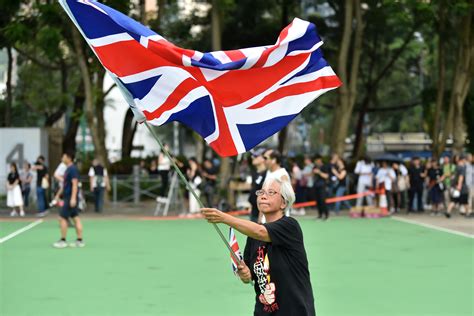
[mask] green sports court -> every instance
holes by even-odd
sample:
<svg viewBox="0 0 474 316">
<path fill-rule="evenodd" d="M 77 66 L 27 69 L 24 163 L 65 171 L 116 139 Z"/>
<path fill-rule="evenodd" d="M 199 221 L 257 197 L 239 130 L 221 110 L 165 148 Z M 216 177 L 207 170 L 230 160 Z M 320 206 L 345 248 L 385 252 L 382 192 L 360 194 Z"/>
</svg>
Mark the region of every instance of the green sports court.
<svg viewBox="0 0 474 316">
<path fill-rule="evenodd" d="M 253 315 L 254 288 L 243 284 L 232 274 L 229 255 L 212 226 L 200 219 L 163 220 L 145 220 L 138 218 L 119 218 L 115 219 L 83 218 L 86 248 L 55 249 L 50 245 L 58 239 L 59 230 L 57 220 L 50 218 L 8 240 L 3 238 L 36 220 L 22 221 L 0 220 L 0 316 L 25 315 L 177 315 L 228 316 Z M 321 223 L 309 217 L 299 219 L 304 235 L 316 304 L 317 315 L 326 316 L 371 315 L 464 316 L 474 315 L 473 271 L 474 243 L 472 238 L 402 222 L 390 218 L 365 220 L 339 217 Z M 245 244 L 244 236 L 237 235 L 242 250 Z M 74 229 L 69 229 L 70 242 L 75 236 Z M 225 235 L 228 229 L 224 226 L 220 226 Z"/>
</svg>

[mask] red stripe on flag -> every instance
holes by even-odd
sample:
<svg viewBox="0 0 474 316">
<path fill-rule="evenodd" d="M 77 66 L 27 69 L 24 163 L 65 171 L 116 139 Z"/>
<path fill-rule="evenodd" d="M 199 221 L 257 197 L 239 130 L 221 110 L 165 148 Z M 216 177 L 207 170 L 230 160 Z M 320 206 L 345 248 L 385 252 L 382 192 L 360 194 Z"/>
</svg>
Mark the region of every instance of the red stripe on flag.
<svg viewBox="0 0 474 316">
<path fill-rule="evenodd" d="M 185 96 L 191 91 L 196 88 L 202 86 L 192 78 L 188 78 L 179 84 L 173 92 L 168 97 L 164 103 L 152 112 L 147 111 L 143 111 L 144 115 L 146 116 L 147 120 L 152 120 L 152 119 L 160 117 L 164 112 L 169 110 L 175 107 L 183 98 Z"/>
<path fill-rule="evenodd" d="M 176 65 L 168 61 L 155 53 L 150 51 L 134 40 L 124 41 L 98 47 L 95 47 L 95 51 L 104 66 L 119 77 L 131 75 L 158 67 L 163 66 L 176 66 Z"/>
<path fill-rule="evenodd" d="M 282 87 L 270 94 L 265 97 L 259 102 L 248 108 L 250 109 L 257 109 L 263 107 L 267 104 L 287 96 L 297 95 L 322 89 L 336 88 L 340 86 L 341 82 L 337 76 L 328 76 L 324 77 L 321 77 L 313 81 L 307 82 L 298 83 L 287 86 Z"/>
<path fill-rule="evenodd" d="M 307 53 L 296 56 L 290 56 L 284 57 L 285 61 L 266 68 L 230 71 L 216 79 L 209 82 L 202 82 L 220 104 L 225 107 L 236 105 L 246 101 L 267 90 L 284 77 L 303 64 L 308 57 Z"/>
<path fill-rule="evenodd" d="M 239 50 L 232 50 L 228 51 L 224 51 L 224 52 L 233 62 L 236 61 L 246 58 L 246 56 Z"/>
<path fill-rule="evenodd" d="M 230 156 L 235 155 L 238 153 L 228 127 L 227 120 L 224 113 L 222 106 L 217 102 L 215 98 L 214 99 L 217 120 L 219 125 L 219 137 L 214 141 L 209 144 L 215 151 L 219 153 L 220 156 Z"/>
</svg>

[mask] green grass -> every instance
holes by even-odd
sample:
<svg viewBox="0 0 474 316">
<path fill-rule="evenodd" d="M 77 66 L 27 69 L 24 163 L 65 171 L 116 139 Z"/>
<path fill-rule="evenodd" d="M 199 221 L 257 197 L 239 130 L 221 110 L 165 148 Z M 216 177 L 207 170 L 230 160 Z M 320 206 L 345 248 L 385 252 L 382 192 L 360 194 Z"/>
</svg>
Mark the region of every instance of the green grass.
<svg viewBox="0 0 474 316">
<path fill-rule="evenodd" d="M 0 316 L 18 315 L 197 315 L 253 315 L 253 287 L 241 284 L 231 273 L 230 260 L 224 246 L 211 226 L 202 220 L 161 221 L 90 220 L 84 219 L 86 247 L 82 249 L 55 249 L 50 246 L 58 237 L 58 224 L 54 221 L 48 221 L 0 245 Z M 457 236 L 387 219 L 375 220 L 354 220 L 339 218 L 325 223 L 309 220 L 299 220 L 303 228 L 318 316 L 377 315 L 391 316 L 400 315 L 464 315 L 473 315 L 473 264 L 474 246 L 473 239 Z M 0 222 L 0 238 L 27 224 L 15 222 Z M 244 236 L 237 236 L 242 249 L 245 243 Z M 69 230 L 71 241 L 75 231 Z M 222 227 L 225 236 L 228 231 Z"/>
</svg>

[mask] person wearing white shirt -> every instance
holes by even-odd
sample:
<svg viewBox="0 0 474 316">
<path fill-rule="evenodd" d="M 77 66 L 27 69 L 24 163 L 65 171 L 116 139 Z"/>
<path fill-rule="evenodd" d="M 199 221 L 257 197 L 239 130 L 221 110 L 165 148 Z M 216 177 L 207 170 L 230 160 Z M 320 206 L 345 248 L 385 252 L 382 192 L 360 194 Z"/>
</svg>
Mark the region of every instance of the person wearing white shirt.
<svg viewBox="0 0 474 316">
<path fill-rule="evenodd" d="M 357 162 L 356 167 L 354 171 L 358 176 L 357 189 L 357 195 L 365 192 L 372 188 L 372 183 L 373 171 L 374 165 L 368 157 L 365 157 L 364 159 Z M 373 200 L 372 195 L 365 196 L 367 203 L 369 206 L 373 205 Z M 361 207 L 363 203 L 363 197 L 357 197 L 356 207 Z"/>
<path fill-rule="evenodd" d="M 281 166 L 282 160 L 282 156 L 280 152 L 272 149 L 268 149 L 263 155 L 267 169 L 265 180 L 274 179 L 278 179 L 282 181 L 287 181 L 291 183 L 290 176 L 286 169 Z M 290 215 L 289 208 L 286 212 L 286 216 Z"/>
<path fill-rule="evenodd" d="M 389 211 L 393 212 L 393 202 L 392 191 L 393 181 L 395 181 L 396 177 L 395 171 L 390 167 L 389 167 L 387 162 L 383 160 L 381 168 L 377 171 L 376 178 L 377 188 L 384 187 L 385 189 L 385 193 L 387 197 Z"/>
<path fill-rule="evenodd" d="M 98 213 L 102 212 L 104 201 L 104 193 L 106 188 L 110 192 L 110 185 L 108 176 L 107 169 L 102 166 L 98 160 L 99 159 L 94 159 L 92 165 L 89 170 L 88 174 L 90 181 L 90 189 L 94 196 L 95 212 Z"/>
</svg>

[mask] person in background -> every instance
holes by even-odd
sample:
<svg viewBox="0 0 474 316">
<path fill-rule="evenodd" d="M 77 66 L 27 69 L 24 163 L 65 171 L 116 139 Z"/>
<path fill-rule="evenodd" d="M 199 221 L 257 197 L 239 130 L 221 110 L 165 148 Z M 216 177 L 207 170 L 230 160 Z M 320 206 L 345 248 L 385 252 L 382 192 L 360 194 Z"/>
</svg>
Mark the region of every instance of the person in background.
<svg viewBox="0 0 474 316">
<path fill-rule="evenodd" d="M 195 157 L 191 157 L 188 161 L 189 168 L 186 171 L 186 176 L 191 186 L 199 199 L 201 191 L 200 189 L 202 181 L 200 170 L 200 165 Z M 200 206 L 198 201 L 188 189 L 189 205 L 189 213 L 194 214 L 199 212 Z"/>
<path fill-rule="evenodd" d="M 381 166 L 378 170 L 375 177 L 376 179 L 376 187 L 379 189 L 384 188 L 387 200 L 388 208 L 391 214 L 395 212 L 393 199 L 392 194 L 393 182 L 395 181 L 396 177 L 395 171 L 389 166 L 387 161 L 382 161 Z"/>
<path fill-rule="evenodd" d="M 290 158 L 289 164 L 291 168 L 291 172 L 290 176 L 292 185 L 294 189 L 296 197 L 295 203 L 300 203 L 304 201 L 304 197 L 305 193 L 304 189 L 303 176 L 302 171 L 295 158 Z M 291 214 L 296 215 L 305 215 L 306 213 L 305 208 L 301 208 L 295 209 L 295 208 L 291 210 Z"/>
<path fill-rule="evenodd" d="M 282 165 L 282 157 L 281 153 L 277 150 L 271 149 L 267 149 L 263 156 L 265 161 L 266 167 L 267 168 L 266 179 L 279 179 L 283 181 L 287 181 L 291 183 L 290 175 L 286 169 Z M 286 216 L 290 216 L 290 209 L 286 215 Z M 265 221 L 264 216 L 262 221 Z"/>
<path fill-rule="evenodd" d="M 148 175 L 149 173 L 150 178 L 156 179 L 158 177 L 159 173 L 157 165 L 157 161 L 156 159 L 152 159 L 150 163 L 150 166 L 148 170 Z M 158 192 L 161 193 L 161 192 L 162 191 Z"/>
<path fill-rule="evenodd" d="M 33 179 L 33 175 L 31 171 L 31 167 L 30 163 L 25 161 L 23 164 L 23 169 L 20 173 L 20 177 L 22 193 L 24 205 L 25 210 L 29 205 L 29 197 L 31 189 L 31 183 Z"/>
<path fill-rule="evenodd" d="M 456 205 L 459 205 L 459 213 L 462 215 L 466 215 L 469 217 L 471 216 L 468 209 L 468 188 L 466 182 L 466 156 L 460 156 L 457 160 L 457 166 L 454 179 L 452 183 L 451 192 L 451 200 L 446 211 L 445 216 L 450 219 L 452 210 Z"/>
<path fill-rule="evenodd" d="M 47 190 L 49 187 L 49 180 L 48 169 L 45 164 L 45 160 L 44 156 L 40 155 L 32 168 L 32 170 L 36 171 L 37 175 L 36 184 L 37 204 L 38 212 L 38 216 L 42 217 L 47 215 L 47 211 L 46 194 Z"/>
<path fill-rule="evenodd" d="M 468 200 L 468 213 L 471 218 L 474 214 L 473 210 L 474 200 L 474 168 L 473 163 L 474 165 L 473 155 L 469 153 L 466 157 L 466 163 L 465 161 L 466 169 L 466 184 L 468 188 L 469 193 Z"/>
<path fill-rule="evenodd" d="M 84 247 L 85 245 L 82 234 L 83 230 L 82 222 L 79 217 L 79 212 L 77 207 L 79 190 L 78 186 L 79 180 L 79 172 L 77 168 L 74 164 L 74 154 L 70 153 L 64 153 L 61 160 L 68 166 L 64 175 L 63 193 L 64 203 L 59 215 L 60 231 L 61 239 L 53 244 L 53 247 L 58 248 L 65 248 L 69 246 L 66 241 L 68 225 L 67 219 L 72 218 L 74 222 L 77 238 L 74 243 L 69 244 L 70 247 Z"/>
<path fill-rule="evenodd" d="M 59 165 L 57 167 L 53 175 L 54 178 L 56 183 L 57 183 L 57 187 L 55 191 L 54 197 L 49 206 L 52 207 L 56 205 L 60 201 L 62 192 L 62 188 L 64 181 L 64 175 L 67 168 L 67 165 L 61 161 Z"/>
<path fill-rule="evenodd" d="M 258 209 L 256 192 L 261 189 L 265 180 L 267 170 L 263 156 L 265 149 L 263 148 L 258 148 L 251 151 L 252 158 L 252 164 L 253 168 L 251 177 L 252 177 L 251 187 L 248 200 L 251 206 L 250 220 L 256 223 L 260 223 L 262 218 Z"/>
<path fill-rule="evenodd" d="M 207 206 L 212 207 L 214 206 L 214 199 L 216 191 L 217 183 L 217 177 L 218 171 L 211 159 L 205 159 L 202 166 L 201 175 L 204 180 L 204 185 L 203 192 L 206 200 Z"/>
<path fill-rule="evenodd" d="M 423 200 L 423 196 L 424 180 L 426 176 L 426 172 L 425 168 L 421 164 L 420 157 L 414 157 L 412 160 L 412 164 L 410 167 L 408 172 L 410 181 L 409 198 L 409 204 L 407 209 L 407 213 L 414 213 L 413 204 L 416 197 L 417 203 L 417 212 L 424 213 Z"/>
<path fill-rule="evenodd" d="M 322 156 L 316 155 L 314 158 L 314 163 L 313 172 L 314 176 L 313 183 L 313 195 L 315 200 L 317 204 L 318 214 L 318 219 L 327 220 L 329 216 L 328 208 L 326 203 L 327 191 L 327 183 L 330 176 L 330 167 L 322 162 Z"/>
<path fill-rule="evenodd" d="M 335 175 L 337 179 L 335 197 L 338 198 L 342 197 L 346 193 L 347 185 L 347 172 L 344 161 L 340 157 L 336 162 L 331 171 L 333 175 Z M 335 204 L 334 211 L 336 215 L 339 215 L 340 209 L 342 204 L 349 209 L 351 208 L 351 204 L 346 200 L 344 201 L 337 201 Z"/>
<path fill-rule="evenodd" d="M 435 159 L 431 159 L 431 167 L 427 170 L 428 188 L 428 195 L 429 203 L 432 207 L 430 215 L 438 215 L 439 207 L 443 202 L 443 194 L 444 186 L 443 182 L 444 180 L 443 171 L 439 165 L 438 161 Z"/>
<path fill-rule="evenodd" d="M 364 157 L 364 159 L 357 162 L 354 172 L 358 175 L 357 188 L 357 194 L 361 194 L 367 191 L 372 188 L 374 164 L 372 162 L 369 157 Z M 366 195 L 365 198 L 368 206 L 373 206 L 373 200 L 372 195 Z M 358 197 L 355 206 L 359 208 L 363 206 L 363 201 L 364 197 Z"/>
<path fill-rule="evenodd" d="M 314 166 L 310 157 L 309 156 L 305 156 L 304 161 L 304 167 L 302 171 L 303 179 L 302 177 L 303 183 L 303 185 L 305 192 L 304 202 L 310 201 L 312 197 L 313 181 L 313 168 Z"/>
<path fill-rule="evenodd" d="M 450 195 L 450 190 L 452 181 L 453 181 L 456 169 L 456 165 L 452 163 L 451 164 L 450 158 L 449 156 L 445 156 L 441 159 L 443 159 L 442 165 L 442 169 L 444 178 L 444 183 L 443 181 L 444 187 L 445 189 L 443 193 L 444 195 L 444 204 L 446 210 L 448 206 L 451 198 Z"/>
<path fill-rule="evenodd" d="M 18 214 L 16 208 L 18 208 L 20 217 L 24 217 L 25 215 L 23 207 L 24 204 L 22 194 L 20 176 L 17 167 L 15 163 L 10 163 L 10 171 L 7 177 L 7 185 L 6 183 L 7 191 L 7 206 L 13 209 L 12 210 L 9 216 L 17 216 Z"/>
<path fill-rule="evenodd" d="M 92 165 L 89 170 L 88 174 L 90 182 L 90 189 L 94 196 L 94 204 L 96 213 L 100 213 L 103 211 L 104 197 L 105 190 L 110 191 L 111 188 L 107 170 L 99 161 L 97 158 L 93 160 Z"/>
<path fill-rule="evenodd" d="M 165 154 L 163 150 L 159 152 L 158 159 L 158 167 L 157 167 L 159 175 L 161 180 L 161 184 L 159 192 L 159 196 L 166 197 L 168 192 L 169 175 L 171 167 L 171 162 L 167 155 Z M 169 152 L 169 146 L 166 144 L 164 144 L 164 149 Z"/>
</svg>

